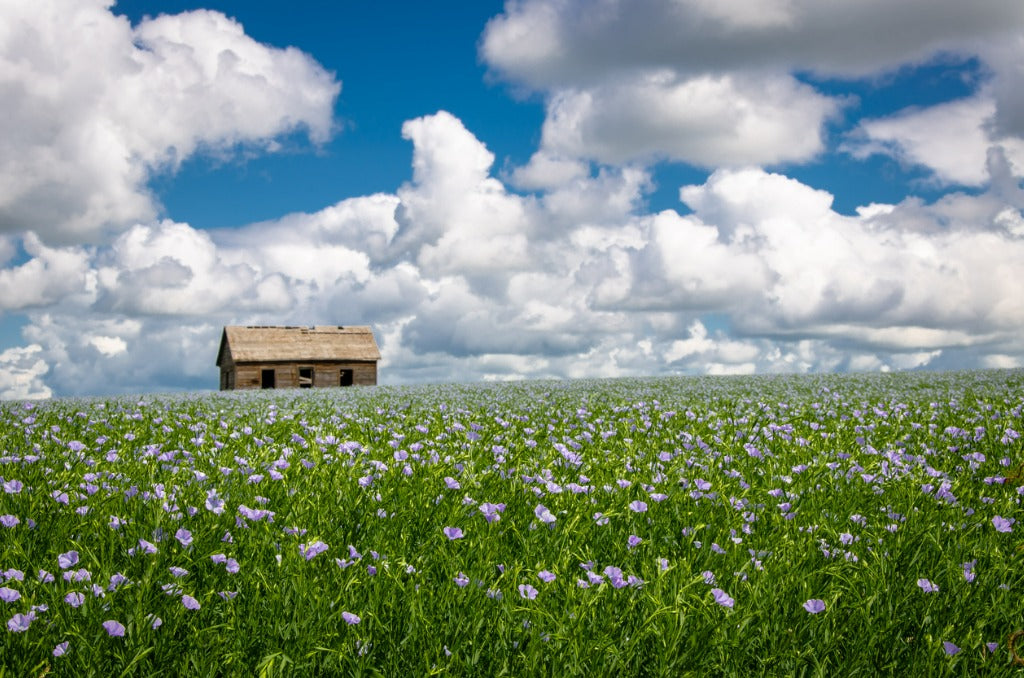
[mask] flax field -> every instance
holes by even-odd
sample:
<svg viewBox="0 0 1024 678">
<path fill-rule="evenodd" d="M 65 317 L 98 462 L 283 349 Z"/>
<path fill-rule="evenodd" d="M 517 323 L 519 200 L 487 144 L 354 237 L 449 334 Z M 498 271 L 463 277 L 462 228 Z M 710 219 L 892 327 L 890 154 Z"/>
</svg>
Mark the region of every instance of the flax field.
<svg viewBox="0 0 1024 678">
<path fill-rule="evenodd" d="M 191 394 L 0 403 L 0 676 L 877 676 L 996 676 L 1024 674 L 1024 371 L 869 375 L 654 378 Z"/>
</svg>

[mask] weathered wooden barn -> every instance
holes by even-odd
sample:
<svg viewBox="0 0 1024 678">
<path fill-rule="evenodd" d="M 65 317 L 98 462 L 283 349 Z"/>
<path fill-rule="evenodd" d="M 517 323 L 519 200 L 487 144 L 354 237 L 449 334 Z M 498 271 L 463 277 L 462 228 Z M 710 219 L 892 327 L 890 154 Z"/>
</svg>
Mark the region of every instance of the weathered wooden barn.
<svg viewBox="0 0 1024 678">
<path fill-rule="evenodd" d="M 381 356 L 371 329 L 365 326 L 225 326 L 223 331 L 216 363 L 220 370 L 220 390 L 272 388 L 303 388 L 360 385 L 375 385 L 377 381 L 377 364 Z"/>
</svg>

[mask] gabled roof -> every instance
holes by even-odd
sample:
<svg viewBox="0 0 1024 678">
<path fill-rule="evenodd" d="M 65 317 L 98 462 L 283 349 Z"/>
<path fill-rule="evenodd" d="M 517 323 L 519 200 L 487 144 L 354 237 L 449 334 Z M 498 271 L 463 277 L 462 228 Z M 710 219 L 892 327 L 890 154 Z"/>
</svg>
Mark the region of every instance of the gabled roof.
<svg viewBox="0 0 1024 678">
<path fill-rule="evenodd" d="M 333 360 L 376 361 L 381 357 L 371 329 L 367 326 L 320 326 L 310 327 L 288 326 L 226 326 L 223 331 L 216 365 L 220 366 L 229 355 L 234 363 L 286 361 L 329 361 Z"/>
</svg>

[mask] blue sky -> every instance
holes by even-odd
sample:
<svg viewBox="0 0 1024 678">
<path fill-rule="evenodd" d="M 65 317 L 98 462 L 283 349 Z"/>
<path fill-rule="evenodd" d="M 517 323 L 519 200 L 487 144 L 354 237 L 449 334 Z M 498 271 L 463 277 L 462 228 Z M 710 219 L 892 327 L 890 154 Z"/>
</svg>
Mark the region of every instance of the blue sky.
<svg viewBox="0 0 1024 678">
<path fill-rule="evenodd" d="M 1024 364 L 1024 216 L 1024 96 L 1018 94 L 1024 60 L 1024 7 L 988 0 L 967 6 L 949 0 L 815 2 L 811 0 L 414 2 L 258 2 L 43 0 L 0 9 L 0 77 L 0 148 L 0 398 L 215 388 L 215 345 L 223 324 L 370 324 L 381 342 L 383 383 L 555 377 L 1018 367 Z"/>
<path fill-rule="evenodd" d="M 502 2 L 336 2 L 303 0 L 283 14 L 260 2 L 120 2 L 113 8 L 136 22 L 147 16 L 205 8 L 214 9 L 237 19 L 254 39 L 278 46 L 296 45 L 338 76 L 344 85 L 333 111 L 340 131 L 319 149 L 312 149 L 309 141 L 296 134 L 290 151 L 223 165 L 202 157 L 194 158 L 182 171 L 159 182 L 162 200 L 169 214 L 194 223 L 215 226 L 238 226 L 300 210 L 312 211 L 349 197 L 393 190 L 409 177 L 410 148 L 399 132 L 404 121 L 443 109 L 455 114 L 478 135 L 499 158 L 524 164 L 536 145 L 544 115 L 543 100 L 538 96 L 515 98 L 504 83 L 488 81 L 486 66 L 478 60 L 477 47 L 486 20 L 502 11 Z M 224 205 L 220 196 L 235 191 L 248 197 L 242 204 Z"/>
</svg>

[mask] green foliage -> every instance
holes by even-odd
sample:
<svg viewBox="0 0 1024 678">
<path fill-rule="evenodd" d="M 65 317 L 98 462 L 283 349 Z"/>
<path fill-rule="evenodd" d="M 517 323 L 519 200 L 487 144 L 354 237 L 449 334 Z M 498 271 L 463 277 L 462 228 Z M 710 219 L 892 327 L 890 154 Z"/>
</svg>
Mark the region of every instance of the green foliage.
<svg viewBox="0 0 1024 678">
<path fill-rule="evenodd" d="M 652 379 L 248 393 L 0 404 L 0 513 L 12 526 L 0 528 L 0 584 L 18 596 L 0 604 L 1 621 L 33 616 L 25 631 L 0 629 L 0 675 L 351 675 L 664 676 L 999 675 L 1013 670 L 1006 639 L 1023 625 L 1021 524 L 997 530 L 998 520 L 1020 515 L 1024 373 L 1008 371 L 923 375 Z M 123 637 L 109 635 L 102 624 L 112 619 L 126 627 Z M 734 600 L 732 608 L 715 602 L 714 588 Z M 823 600 L 825 610 L 812 615 L 803 604 Z M 534 599 L 519 594 L 527 584 L 538 591 Z"/>
</svg>

